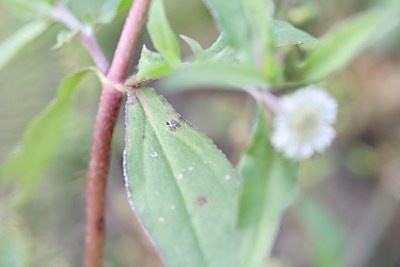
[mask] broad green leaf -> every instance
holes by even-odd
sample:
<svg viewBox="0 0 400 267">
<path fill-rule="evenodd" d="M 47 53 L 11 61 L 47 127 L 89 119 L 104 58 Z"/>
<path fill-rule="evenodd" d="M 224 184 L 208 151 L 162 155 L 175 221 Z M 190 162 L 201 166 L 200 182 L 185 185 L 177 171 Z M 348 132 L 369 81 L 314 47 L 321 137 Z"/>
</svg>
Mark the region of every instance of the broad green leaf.
<svg viewBox="0 0 400 267">
<path fill-rule="evenodd" d="M 333 216 L 322 204 L 311 198 L 302 199 L 302 200 L 295 206 L 299 217 L 305 226 L 306 229 L 310 234 L 313 241 L 314 254 L 312 267 L 331 267 L 344 266 L 344 255 L 345 239 L 344 230 L 338 219 Z"/>
<path fill-rule="evenodd" d="M 11 36 L 0 44 L 0 70 L 10 61 L 25 47 L 32 41 L 38 37 L 49 27 L 49 23 L 45 21 L 34 21 L 28 24 L 27 24 L 21 28 Z"/>
<path fill-rule="evenodd" d="M 253 86 L 267 87 L 268 83 L 264 76 L 256 68 L 243 65 L 219 63 L 204 63 L 202 64 L 195 65 L 188 67 L 188 68 L 177 73 L 166 80 L 166 86 L 169 91 L 189 90 L 200 87 L 211 87 L 223 89 L 246 90 L 246 87 Z"/>
<path fill-rule="evenodd" d="M 1 176 L 8 179 L 12 178 L 16 178 L 21 188 L 16 200 L 18 205 L 25 200 L 40 182 L 43 177 L 45 171 L 51 162 L 54 155 L 61 141 L 65 122 L 70 111 L 73 97 L 75 90 L 82 79 L 88 72 L 93 71 L 91 67 L 76 72 L 66 78 L 60 85 L 58 94 L 56 99 L 52 101 L 40 115 L 27 127 L 22 140 L 16 151 L 5 161 L 1 169 Z"/>
<path fill-rule="evenodd" d="M 240 0 L 204 0 L 210 11 L 213 15 L 225 37 L 227 44 L 233 48 L 237 50 L 247 58 L 252 58 L 253 49 L 252 44 L 252 34 L 251 29 L 244 10 L 243 2 Z"/>
<path fill-rule="evenodd" d="M 97 21 L 103 24 L 108 24 L 112 22 L 115 18 L 115 17 L 129 9 L 133 2 L 133 0 L 108 0 L 104 2 L 100 11 L 99 17 Z"/>
<path fill-rule="evenodd" d="M 286 21 L 278 20 L 274 20 L 273 22 L 273 26 L 275 38 L 275 45 L 278 47 L 289 45 L 297 45 L 309 43 L 317 41 L 317 39 L 308 33 L 297 28 L 293 26 L 293 25 Z"/>
<path fill-rule="evenodd" d="M 34 17 L 42 17 L 48 15 L 50 15 L 52 10 L 52 6 L 54 5 L 55 0 L 3 0 L 3 3 L 14 13 L 19 16 L 26 19 L 30 19 Z"/>
<path fill-rule="evenodd" d="M 171 66 L 178 66 L 180 63 L 180 51 L 179 44 L 171 28 L 166 15 L 164 7 L 163 0 L 153 0 L 150 7 L 149 13 L 149 17 L 147 25 L 147 29 L 154 46 Z"/>
<path fill-rule="evenodd" d="M 269 140 L 270 131 L 265 113 L 263 109 L 259 108 L 256 124 L 251 143 L 242 157 L 239 164 L 239 168 L 243 181 L 243 190 L 241 200 L 238 227 L 240 237 L 239 240 L 239 257 L 240 267 L 261 267 L 265 258 L 270 252 L 279 228 L 282 214 L 293 200 L 297 189 L 297 163 L 284 158 L 274 150 Z"/>
<path fill-rule="evenodd" d="M 172 267 L 235 267 L 234 251 L 235 245 L 234 239 L 240 188 L 239 178 L 229 162 L 226 158 L 207 137 L 188 124 L 172 109 L 170 105 L 151 88 L 140 88 L 134 91 L 128 91 L 128 98 L 126 104 L 126 143 L 124 161 L 124 169 L 128 195 L 133 209 L 141 220 L 154 242 L 167 266 Z"/>
<path fill-rule="evenodd" d="M 153 52 L 147 49 L 145 45 L 144 45 L 142 50 L 141 55 L 138 66 L 138 72 L 136 78 L 137 80 L 153 78 L 161 78 L 169 74 L 173 71 L 169 64 L 165 60 L 159 53 Z"/>
<path fill-rule="evenodd" d="M 65 29 L 60 31 L 57 36 L 57 41 L 55 45 L 54 44 L 53 49 L 58 49 L 62 47 L 65 44 L 69 43 L 80 31 L 79 27 L 75 29 L 71 30 L 65 30 Z"/>
<path fill-rule="evenodd" d="M 180 35 L 180 36 L 190 47 L 195 56 L 195 59 L 201 61 L 204 57 L 204 51 L 200 44 L 195 40 L 189 37 L 184 35 Z"/>
<path fill-rule="evenodd" d="M 347 64 L 365 48 L 375 42 L 384 34 L 394 29 L 399 23 L 399 9 L 380 9 L 370 11 L 354 17 L 344 22 L 337 27 L 317 44 L 315 49 L 306 59 L 299 70 L 299 81 L 302 83 L 312 83 L 320 80 L 341 69 Z"/>
</svg>

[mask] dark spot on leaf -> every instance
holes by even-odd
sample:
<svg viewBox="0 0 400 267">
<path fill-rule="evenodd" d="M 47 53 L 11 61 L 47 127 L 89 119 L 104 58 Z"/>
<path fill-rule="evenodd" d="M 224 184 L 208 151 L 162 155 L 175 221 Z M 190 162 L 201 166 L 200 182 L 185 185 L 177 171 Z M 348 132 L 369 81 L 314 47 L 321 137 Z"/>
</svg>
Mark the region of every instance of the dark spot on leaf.
<svg viewBox="0 0 400 267">
<path fill-rule="evenodd" d="M 174 120 L 170 120 L 172 121 L 167 121 L 166 124 L 169 128 L 171 131 L 175 132 L 177 129 L 178 128 L 182 127 L 181 126 L 181 125 L 178 121 Z"/>
<path fill-rule="evenodd" d="M 146 135 L 144 133 L 142 136 L 142 140 L 146 139 Z"/>
<path fill-rule="evenodd" d="M 197 204 L 201 207 L 207 204 L 208 203 L 208 199 L 206 197 L 202 196 L 200 197 L 198 197 L 197 202 Z"/>
</svg>

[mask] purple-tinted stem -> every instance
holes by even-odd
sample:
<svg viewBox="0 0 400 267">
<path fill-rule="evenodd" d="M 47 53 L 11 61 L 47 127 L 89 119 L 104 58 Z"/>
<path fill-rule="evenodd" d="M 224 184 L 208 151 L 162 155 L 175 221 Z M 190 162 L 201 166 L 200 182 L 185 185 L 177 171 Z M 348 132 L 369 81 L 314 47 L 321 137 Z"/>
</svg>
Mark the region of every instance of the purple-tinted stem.
<svg viewBox="0 0 400 267">
<path fill-rule="evenodd" d="M 104 73 L 108 72 L 109 67 L 109 63 L 103 52 L 98 44 L 96 39 L 93 33 L 90 29 L 84 27 L 73 15 L 64 5 L 64 4 L 59 1 L 56 3 L 56 7 L 53 13 L 52 12 L 53 19 L 62 23 L 70 29 L 72 30 L 79 29 L 78 38 L 92 58 L 99 69 Z"/>
<path fill-rule="evenodd" d="M 107 79 L 111 82 L 104 85 L 102 92 L 97 114 L 89 165 L 87 177 L 86 206 L 85 256 L 84 263 L 84 267 L 98 267 L 102 266 L 104 239 L 105 232 L 104 226 L 105 199 L 108 171 L 109 173 L 111 142 L 113 132 L 119 111 L 123 98 L 123 93 L 113 88 L 111 84 L 123 84 L 127 77 L 131 60 L 133 56 L 147 12 L 150 0 L 135 0 L 131 8 L 122 31 L 114 56 L 112 63 L 107 74 Z"/>
</svg>

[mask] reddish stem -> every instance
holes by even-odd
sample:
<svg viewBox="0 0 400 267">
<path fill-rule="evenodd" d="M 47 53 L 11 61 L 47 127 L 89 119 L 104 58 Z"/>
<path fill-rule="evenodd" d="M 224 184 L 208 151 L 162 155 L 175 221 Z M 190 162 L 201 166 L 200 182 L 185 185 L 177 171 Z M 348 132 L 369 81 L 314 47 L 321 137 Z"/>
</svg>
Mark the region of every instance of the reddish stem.
<svg viewBox="0 0 400 267">
<path fill-rule="evenodd" d="M 87 199 L 86 210 L 85 258 L 84 263 L 84 267 L 98 267 L 102 266 L 104 238 L 105 231 L 104 226 L 105 196 L 106 192 L 107 178 L 109 170 L 111 143 L 113 131 L 121 104 L 123 99 L 123 93 L 114 89 L 111 85 L 106 84 L 103 89 L 98 109 L 88 172 L 87 188 L 86 197 Z M 130 63 L 136 47 L 149 5 L 150 0 L 135 0 L 127 18 L 110 68 L 107 77 L 110 82 L 116 84 L 124 83 L 127 77 Z"/>
<path fill-rule="evenodd" d="M 79 39 L 91 56 L 98 67 L 101 71 L 102 73 L 106 73 L 109 67 L 109 63 L 107 59 L 104 55 L 100 47 L 97 42 L 97 41 L 92 34 L 86 34 L 80 33 L 78 36 Z"/>
</svg>

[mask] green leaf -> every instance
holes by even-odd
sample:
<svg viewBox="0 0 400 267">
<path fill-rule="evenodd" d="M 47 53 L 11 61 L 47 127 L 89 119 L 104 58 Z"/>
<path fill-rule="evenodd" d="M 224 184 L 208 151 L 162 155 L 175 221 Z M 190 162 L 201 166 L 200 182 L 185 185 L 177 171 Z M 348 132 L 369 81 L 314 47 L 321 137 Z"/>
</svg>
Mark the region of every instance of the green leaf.
<svg viewBox="0 0 400 267">
<path fill-rule="evenodd" d="M 119 3 L 119 5 L 117 9 L 117 14 L 119 14 L 125 12 L 129 10 L 133 3 L 133 0 L 120 0 Z"/>
<path fill-rule="evenodd" d="M 97 21 L 103 24 L 108 24 L 110 23 L 120 14 L 127 11 L 131 6 L 133 2 L 133 0 L 109 0 L 104 2 L 100 11 L 99 17 L 98 17 Z"/>
<path fill-rule="evenodd" d="M 239 63 L 239 58 L 237 54 L 231 48 L 227 47 L 225 39 L 223 34 L 221 34 L 217 40 L 213 43 L 213 45 L 204 51 L 204 61 L 212 62 L 225 63 L 223 64 L 230 63 L 236 64 L 238 61 Z"/>
<path fill-rule="evenodd" d="M 297 28 L 293 26 L 293 25 L 286 21 L 278 20 L 274 20 L 273 22 L 273 26 L 275 38 L 275 45 L 278 47 L 289 45 L 297 45 L 315 42 L 317 39 L 308 33 Z"/>
<path fill-rule="evenodd" d="M 180 35 L 180 36 L 190 47 L 195 56 L 195 59 L 199 61 L 203 60 L 204 56 L 204 51 L 200 44 L 195 40 L 189 37 L 184 35 Z"/>
<path fill-rule="evenodd" d="M 354 17 L 344 22 L 337 27 L 319 43 L 317 44 L 315 49 L 306 59 L 299 70 L 299 79 L 301 83 L 312 83 L 323 79 L 344 67 L 348 63 L 364 49 L 378 40 L 384 34 L 394 29 L 399 23 L 400 17 L 398 16 L 399 10 L 392 9 L 385 9 L 373 10 Z"/>
<path fill-rule="evenodd" d="M 261 46 L 257 48 L 262 52 L 263 49 L 269 48 L 267 44 L 271 42 L 272 34 L 272 27 L 271 27 L 274 10 L 274 6 L 273 1 L 269 0 L 242 0 L 245 14 L 248 22 L 251 29 L 253 38 L 257 41 L 254 43 Z"/>
<path fill-rule="evenodd" d="M 227 49 L 226 42 L 225 38 L 223 34 L 220 34 L 220 35 L 216 41 L 210 47 L 204 51 L 204 58 L 209 59 L 215 59 L 216 61 L 220 59 L 225 56 L 226 56 Z"/>
<path fill-rule="evenodd" d="M 202 64 L 194 65 L 177 73 L 166 80 L 166 89 L 170 91 L 192 90 L 192 89 L 200 87 L 211 87 L 221 89 L 245 90 L 249 86 L 253 86 L 268 87 L 268 83 L 265 78 L 256 68 L 243 65 L 219 63 L 204 63 Z"/>
<path fill-rule="evenodd" d="M 273 53 L 275 48 L 274 44 L 273 35 L 272 19 L 274 11 L 274 5 L 272 0 L 242 0 L 245 13 L 251 29 L 252 33 L 252 49 L 255 62 L 264 67 L 264 69 L 268 72 L 272 70 L 274 65 L 273 60 Z"/>
<path fill-rule="evenodd" d="M 240 236 L 239 241 L 239 255 L 240 267 L 258 267 L 262 266 L 264 258 L 268 256 L 270 252 L 279 228 L 282 214 L 293 200 L 297 189 L 297 163 L 286 159 L 282 155 L 275 152 L 269 140 L 269 136 L 270 132 L 265 113 L 263 109 L 259 108 L 256 124 L 252 140 L 247 150 L 241 159 L 238 167 L 243 180 L 243 190 L 240 205 L 240 210 L 238 227 Z"/>
<path fill-rule="evenodd" d="M 320 267 L 330 267 L 345 266 L 344 261 L 345 236 L 343 227 L 338 219 L 333 216 L 325 206 L 321 204 L 321 202 L 311 198 L 304 198 L 296 206 L 297 214 L 305 226 L 305 227 L 310 234 L 313 241 L 314 255 L 313 259 L 314 263 L 311 266 Z"/>
<path fill-rule="evenodd" d="M 36 17 L 36 18 L 45 16 L 50 15 L 55 1 L 53 0 L 3 0 L 3 3 L 14 13 L 18 16 L 23 18 L 26 19 L 30 19 L 34 17 Z"/>
<path fill-rule="evenodd" d="M 154 46 L 171 66 L 178 66 L 180 63 L 180 50 L 178 42 L 171 28 L 166 15 L 164 7 L 163 0 L 152 0 L 149 12 L 149 17 L 147 25 L 147 29 Z"/>
<path fill-rule="evenodd" d="M 16 199 L 16 204 L 20 204 L 26 199 L 39 183 L 43 177 L 44 172 L 51 163 L 54 155 L 62 139 L 65 121 L 71 109 L 72 100 L 75 90 L 82 79 L 88 72 L 93 71 L 93 68 L 86 68 L 69 75 L 60 85 L 58 94 L 56 99 L 51 102 L 46 108 L 26 129 L 22 140 L 18 148 L 4 163 L 1 169 L 1 177 L 17 179 L 21 187 Z"/>
<path fill-rule="evenodd" d="M 136 80 L 155 78 L 161 78 L 171 73 L 173 70 L 170 66 L 165 60 L 159 53 L 153 52 L 147 49 L 144 44 L 141 54 L 138 67 L 138 72 L 136 76 Z"/>
<path fill-rule="evenodd" d="M 61 30 L 57 35 L 57 40 L 56 44 L 51 48 L 53 49 L 58 49 L 62 47 L 65 44 L 69 43 L 80 31 L 79 27 L 75 29 L 71 30 Z"/>
<path fill-rule="evenodd" d="M 247 58 L 252 58 L 252 34 L 251 29 L 246 17 L 243 4 L 241 0 L 204 0 L 210 11 L 213 15 L 225 37 L 228 45 L 240 52 Z"/>
<path fill-rule="evenodd" d="M 38 37 L 48 28 L 50 24 L 45 21 L 34 21 L 28 24 L 27 24 L 21 28 L 6 40 L 0 44 L 0 70 L 9 62 L 25 47 L 32 41 Z"/>
<path fill-rule="evenodd" d="M 235 245 L 234 238 L 240 187 L 239 178 L 226 158 L 207 137 L 188 124 L 172 109 L 170 105 L 151 88 L 140 88 L 133 92 L 128 90 L 128 99 L 126 105 L 126 142 L 124 162 L 124 169 L 129 198 L 133 209 L 141 220 L 159 251 L 167 266 L 172 267 L 235 267 L 234 250 Z"/>
<path fill-rule="evenodd" d="M 205 0 L 211 12 L 218 22 L 228 45 L 237 50 L 245 62 L 251 62 L 264 66 L 269 75 L 272 75 L 275 71 L 273 60 L 273 53 L 274 47 L 272 26 L 271 24 L 274 8 L 273 2 L 269 0 L 234 0 L 230 1 L 226 0 Z"/>
</svg>

